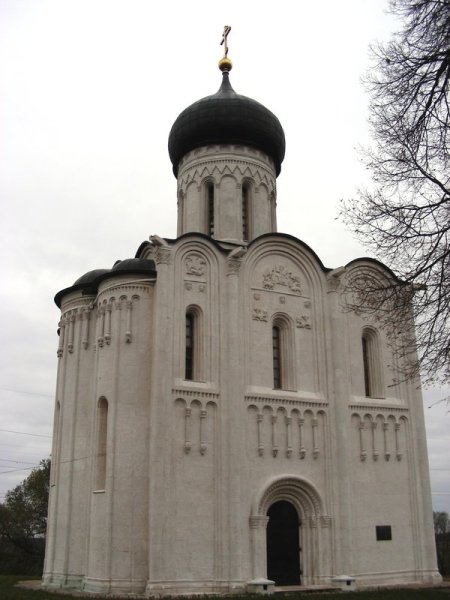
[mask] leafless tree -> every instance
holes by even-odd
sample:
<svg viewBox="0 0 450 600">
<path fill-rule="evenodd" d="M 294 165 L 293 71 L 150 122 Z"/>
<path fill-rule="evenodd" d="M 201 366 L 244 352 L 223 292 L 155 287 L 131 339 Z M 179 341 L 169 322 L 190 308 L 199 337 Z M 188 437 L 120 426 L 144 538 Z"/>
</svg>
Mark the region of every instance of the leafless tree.
<svg viewBox="0 0 450 600">
<path fill-rule="evenodd" d="M 413 314 L 416 324 L 416 337 L 403 340 L 402 353 L 409 358 L 405 376 L 416 377 L 420 366 L 425 382 L 449 383 L 450 375 L 450 171 L 449 141 L 450 37 L 450 0 L 390 0 L 390 11 L 401 20 L 402 26 L 387 44 L 379 44 L 371 48 L 374 65 L 366 80 L 370 96 L 370 121 L 375 147 L 365 150 L 364 159 L 373 179 L 372 188 L 359 190 L 356 198 L 342 202 L 340 216 L 364 244 L 396 272 L 402 283 L 394 279 L 386 286 L 360 285 L 354 297 L 366 297 L 373 311 L 375 306 L 385 316 L 394 308 L 394 317 L 399 325 Z"/>
<path fill-rule="evenodd" d="M 450 522 L 448 513 L 446 512 L 433 511 L 433 520 L 434 524 L 435 534 L 444 534 L 448 532 Z"/>
</svg>

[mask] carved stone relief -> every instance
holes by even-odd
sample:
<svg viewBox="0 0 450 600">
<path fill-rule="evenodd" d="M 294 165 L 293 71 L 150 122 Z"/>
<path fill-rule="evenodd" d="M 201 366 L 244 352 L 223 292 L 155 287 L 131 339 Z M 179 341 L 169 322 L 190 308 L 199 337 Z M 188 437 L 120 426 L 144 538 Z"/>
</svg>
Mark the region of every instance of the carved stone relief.
<svg viewBox="0 0 450 600">
<path fill-rule="evenodd" d="M 302 293 L 300 278 L 294 275 L 285 266 L 281 265 L 267 270 L 263 274 L 263 288 L 270 290 L 274 290 L 275 285 L 288 287 L 292 292 L 300 294 Z"/>
<path fill-rule="evenodd" d="M 345 272 L 345 267 L 339 267 L 328 273 L 327 278 L 327 286 L 329 292 L 337 292 L 341 286 L 341 280 L 342 276 Z"/>
<path fill-rule="evenodd" d="M 258 308 L 253 308 L 252 317 L 253 320 L 267 322 L 268 320 L 268 314 L 267 310 L 265 310 Z"/>
<path fill-rule="evenodd" d="M 184 288 L 188 291 L 197 291 L 202 293 L 205 292 L 206 288 L 206 284 L 202 282 L 192 281 L 185 281 L 184 284 Z"/>
<path fill-rule="evenodd" d="M 170 247 L 160 246 L 156 249 L 154 257 L 156 263 L 159 264 L 171 264 L 172 255 L 172 251 Z"/>
<path fill-rule="evenodd" d="M 227 275 L 234 275 L 238 274 L 242 262 L 240 259 L 236 258 L 228 258 L 227 261 Z"/>
<path fill-rule="evenodd" d="M 189 254 L 185 260 L 185 270 L 186 274 L 191 275 L 198 276 L 202 276 L 205 274 L 206 266 L 206 260 L 202 256 L 195 254 Z"/>
<path fill-rule="evenodd" d="M 311 330 L 310 317 L 307 315 L 303 315 L 299 317 L 296 317 L 296 327 L 299 328 Z"/>
</svg>

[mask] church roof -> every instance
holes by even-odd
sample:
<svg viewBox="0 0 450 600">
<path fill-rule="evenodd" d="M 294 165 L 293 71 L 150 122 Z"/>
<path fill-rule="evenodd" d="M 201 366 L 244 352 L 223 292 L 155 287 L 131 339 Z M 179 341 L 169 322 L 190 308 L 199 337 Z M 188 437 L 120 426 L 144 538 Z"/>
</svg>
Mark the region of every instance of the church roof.
<svg viewBox="0 0 450 600">
<path fill-rule="evenodd" d="M 230 83 L 228 70 L 223 70 L 223 78 L 221 86 L 217 93 L 199 100 L 188 107 L 179 115 L 172 127 L 169 137 L 169 153 L 173 166 L 173 173 L 177 176 L 179 162 L 186 153 L 196 148 L 213 144 L 234 144 L 251 146 L 267 154 L 274 161 L 277 175 L 280 171 L 285 152 L 285 135 L 279 120 L 271 111 L 255 100 L 236 93 Z"/>
<path fill-rule="evenodd" d="M 81 291 L 83 295 L 94 295 L 97 293 L 99 284 L 105 279 L 128 274 L 138 275 L 150 277 L 156 277 L 156 267 L 153 260 L 140 258 L 131 258 L 117 261 L 111 269 L 97 269 L 89 271 L 77 279 L 73 285 L 58 292 L 54 299 L 57 306 L 60 307 L 63 297 L 69 293 L 76 291 Z"/>
<path fill-rule="evenodd" d="M 87 286 L 91 285 L 99 277 L 110 271 L 109 269 L 97 269 L 89 271 L 80 277 L 74 282 L 73 286 Z"/>
</svg>

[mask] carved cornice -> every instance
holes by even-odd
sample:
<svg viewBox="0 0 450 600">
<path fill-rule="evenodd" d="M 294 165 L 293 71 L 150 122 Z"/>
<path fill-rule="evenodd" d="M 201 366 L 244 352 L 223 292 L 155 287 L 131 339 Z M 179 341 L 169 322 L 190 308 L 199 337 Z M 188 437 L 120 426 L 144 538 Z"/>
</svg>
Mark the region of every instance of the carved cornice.
<svg viewBox="0 0 450 600">
<path fill-rule="evenodd" d="M 216 392 L 212 392 L 200 390 L 196 390 L 183 388 L 172 388 L 172 394 L 174 398 L 185 398 L 218 400 L 220 398 L 220 394 Z"/>
<path fill-rule="evenodd" d="M 246 171 L 250 170 L 250 175 L 259 186 L 262 182 L 272 190 L 275 190 L 275 173 L 264 163 L 250 159 L 220 158 L 213 157 L 207 158 L 205 157 L 186 167 L 181 169 L 178 179 L 178 190 L 181 191 L 190 183 L 199 179 L 203 179 L 208 176 L 213 177 L 216 170 L 221 177 L 228 174 L 241 178 L 246 176 Z"/>
<path fill-rule="evenodd" d="M 93 302 L 95 298 L 95 295 L 90 295 L 88 296 L 78 297 L 62 303 L 61 314 L 64 315 L 73 310 L 84 309 L 91 309 L 93 305 Z"/>
<path fill-rule="evenodd" d="M 228 144 L 230 145 L 215 145 L 205 146 L 192 150 L 185 155 L 180 162 L 179 167 L 179 180 L 183 177 L 187 171 L 212 162 L 215 164 L 221 163 L 225 165 L 235 162 L 236 163 L 248 164 L 254 166 L 256 162 L 273 176 L 274 168 L 274 163 L 268 155 L 260 151 L 248 146 Z"/>
<path fill-rule="evenodd" d="M 350 410 L 361 412 L 369 412 L 367 411 L 378 413 L 386 412 L 404 414 L 409 413 L 409 408 L 383 404 L 376 405 L 374 404 L 350 404 L 349 407 Z"/>
<path fill-rule="evenodd" d="M 313 408 L 328 407 L 329 403 L 323 400 L 299 399 L 280 396 L 273 396 L 258 394 L 249 394 L 244 397 L 245 402 L 250 403 L 261 403 L 279 405 L 284 405 L 297 406 L 307 408 Z"/>
<path fill-rule="evenodd" d="M 307 299 L 308 297 L 303 295 L 303 294 L 291 292 L 291 291 L 283 289 L 283 290 L 270 289 L 256 286 L 257 285 L 252 285 L 251 290 L 256 293 L 260 292 L 264 292 L 269 294 L 276 294 L 280 296 L 300 298 L 303 297 L 305 301 L 304 307 L 310 308 L 310 301 Z M 309 304 L 307 307 L 307 302 L 309 302 Z"/>
<path fill-rule="evenodd" d="M 109 301 L 112 297 L 107 297 L 119 292 L 121 293 L 127 292 L 134 295 L 138 292 L 143 293 L 148 295 L 150 288 L 154 286 L 155 281 L 153 281 L 138 283 L 126 283 L 114 285 L 106 289 L 99 292 L 97 299 L 102 302 Z"/>
</svg>

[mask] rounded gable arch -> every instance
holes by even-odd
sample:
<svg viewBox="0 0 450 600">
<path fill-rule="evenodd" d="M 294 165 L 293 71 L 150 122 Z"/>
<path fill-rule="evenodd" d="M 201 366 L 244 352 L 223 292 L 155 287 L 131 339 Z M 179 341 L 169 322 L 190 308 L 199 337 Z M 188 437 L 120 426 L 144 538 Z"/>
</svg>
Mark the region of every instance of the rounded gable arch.
<svg viewBox="0 0 450 600">
<path fill-rule="evenodd" d="M 269 261 L 273 266 L 278 261 L 282 267 L 283 260 L 287 265 L 287 271 L 293 264 L 296 273 L 292 272 L 292 276 L 300 275 L 300 286 L 295 291 L 301 290 L 301 281 L 303 281 L 305 295 L 316 296 L 325 290 L 326 279 L 323 265 L 317 255 L 308 247 L 299 240 L 281 234 L 269 233 L 257 238 L 249 245 L 243 265 L 244 278 L 252 286 L 252 278 L 261 262 Z"/>
</svg>

